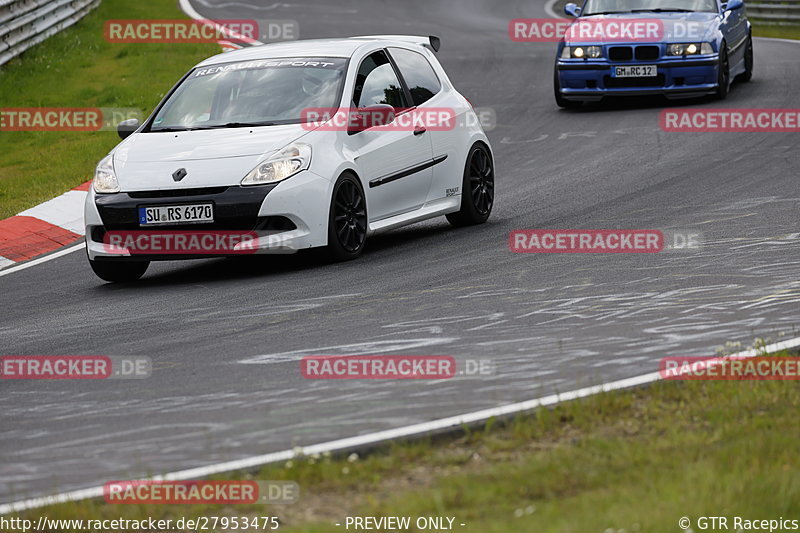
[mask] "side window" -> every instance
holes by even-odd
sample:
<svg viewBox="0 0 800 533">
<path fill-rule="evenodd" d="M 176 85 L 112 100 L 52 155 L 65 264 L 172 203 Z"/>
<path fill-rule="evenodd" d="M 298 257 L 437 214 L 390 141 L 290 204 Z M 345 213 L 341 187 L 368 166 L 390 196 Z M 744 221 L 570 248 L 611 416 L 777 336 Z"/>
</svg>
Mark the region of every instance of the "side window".
<svg viewBox="0 0 800 533">
<path fill-rule="evenodd" d="M 398 48 L 389 48 L 390 52 L 396 63 L 404 79 L 410 90 L 414 105 L 418 106 L 428 101 L 440 91 L 442 86 L 433 68 L 428 61 L 423 55 L 409 50 Z"/>
<path fill-rule="evenodd" d="M 360 108 L 376 104 L 387 104 L 397 108 L 405 108 L 409 107 L 401 84 L 385 52 L 378 51 L 365 58 L 358 71 L 353 99 L 355 106 Z"/>
</svg>

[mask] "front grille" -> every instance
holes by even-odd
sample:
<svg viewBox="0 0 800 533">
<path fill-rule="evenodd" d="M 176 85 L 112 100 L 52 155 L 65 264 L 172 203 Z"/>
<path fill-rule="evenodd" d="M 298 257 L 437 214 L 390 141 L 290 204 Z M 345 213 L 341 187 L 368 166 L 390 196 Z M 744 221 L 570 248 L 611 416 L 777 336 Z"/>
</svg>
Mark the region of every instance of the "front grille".
<svg viewBox="0 0 800 533">
<path fill-rule="evenodd" d="M 606 88 L 626 88 L 649 87 L 663 87 L 665 84 L 665 77 L 662 73 L 657 76 L 645 78 L 613 78 L 610 76 L 604 76 L 604 84 Z"/>
<path fill-rule="evenodd" d="M 202 195 L 219 194 L 226 191 L 228 187 L 221 187 L 196 188 L 192 189 L 173 189 L 150 191 L 146 191 L 132 192 L 128 193 L 131 198 L 154 198 L 177 197 L 198 196 Z"/>
<path fill-rule="evenodd" d="M 616 61 L 625 61 L 633 59 L 633 51 L 632 47 L 628 46 L 617 46 L 609 48 L 609 59 Z"/>
<path fill-rule="evenodd" d="M 657 60 L 660 56 L 660 48 L 657 46 L 638 46 L 635 51 L 635 55 L 637 60 Z"/>
<path fill-rule="evenodd" d="M 268 193 L 275 188 L 276 184 L 254 187 L 225 187 L 201 189 L 169 190 L 164 194 L 158 190 L 158 196 L 149 196 L 145 198 L 134 196 L 141 193 L 121 193 L 110 195 L 96 195 L 95 202 L 100 216 L 106 229 L 112 230 L 139 230 L 139 208 L 158 205 L 179 205 L 209 203 L 214 204 L 214 222 L 179 226 L 164 226 L 176 230 L 253 230 L 262 220 L 258 217 L 260 209 Z"/>
</svg>

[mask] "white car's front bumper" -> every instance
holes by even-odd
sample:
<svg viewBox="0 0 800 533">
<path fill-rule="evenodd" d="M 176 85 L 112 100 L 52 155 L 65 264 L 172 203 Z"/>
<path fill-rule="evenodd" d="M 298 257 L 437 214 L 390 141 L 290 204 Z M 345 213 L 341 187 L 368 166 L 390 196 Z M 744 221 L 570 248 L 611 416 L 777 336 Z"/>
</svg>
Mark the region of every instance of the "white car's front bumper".
<svg viewBox="0 0 800 533">
<path fill-rule="evenodd" d="M 156 232 L 193 231 L 228 231 L 255 232 L 259 238 L 249 244 L 250 253 L 267 254 L 285 254 L 327 245 L 329 211 L 332 185 L 331 181 L 310 171 L 304 171 L 273 186 L 255 187 L 221 187 L 202 190 L 176 189 L 173 195 L 170 190 L 125 192 L 103 196 L 92 191 L 87 196 L 84 212 L 88 253 L 90 260 L 134 257 L 128 249 L 111 247 L 103 240 L 107 231 L 131 232 L 136 231 Z M 138 207 L 212 202 L 215 206 L 215 223 L 181 226 L 164 226 L 149 228 L 138 226 Z M 213 253 L 179 255 L 165 253 L 140 255 L 137 259 L 168 260 L 207 257 L 235 254 Z"/>
</svg>

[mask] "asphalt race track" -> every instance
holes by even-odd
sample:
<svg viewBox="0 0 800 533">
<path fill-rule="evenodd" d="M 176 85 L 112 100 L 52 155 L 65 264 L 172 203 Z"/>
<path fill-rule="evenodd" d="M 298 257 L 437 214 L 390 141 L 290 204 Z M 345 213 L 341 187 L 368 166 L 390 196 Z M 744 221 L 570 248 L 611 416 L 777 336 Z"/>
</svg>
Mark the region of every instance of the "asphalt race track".
<svg viewBox="0 0 800 533">
<path fill-rule="evenodd" d="M 150 356 L 154 362 L 154 375 L 147 380 L 53 381 L 0 381 L 0 502 L 210 464 L 415 423 L 654 371 L 663 356 L 708 355 L 730 340 L 750 344 L 755 337 L 793 337 L 800 322 L 799 136 L 779 133 L 664 133 L 659 128 L 659 111 L 674 104 L 648 99 L 560 112 L 552 97 L 552 66 L 555 44 L 513 43 L 507 35 L 508 21 L 517 17 L 546 17 L 543 3 L 513 0 L 340 0 L 336 2 L 302 0 L 253 8 L 254 0 L 194 0 L 193 5 L 204 17 L 222 19 L 298 19 L 302 38 L 398 33 L 442 36 L 441 61 L 458 89 L 477 107 L 493 107 L 499 123 L 490 134 L 497 162 L 497 205 L 488 225 L 453 230 L 443 218 L 372 239 L 360 261 L 331 265 L 307 256 L 154 264 L 140 284 L 112 286 L 97 280 L 80 251 L 0 278 L 0 353 L 18 355 L 83 355 Z M 509 231 L 528 228 L 647 228 L 702 231 L 705 246 L 697 250 L 643 255 L 517 255 L 508 250 Z M 410 354 L 493 360 L 494 375 L 435 382 L 306 381 L 297 363 L 303 355 Z M 755 44 L 756 73 L 752 83 L 734 85 L 728 101 L 702 100 L 676 105 L 692 107 L 797 108 L 800 79 L 800 44 L 758 39 Z"/>
</svg>

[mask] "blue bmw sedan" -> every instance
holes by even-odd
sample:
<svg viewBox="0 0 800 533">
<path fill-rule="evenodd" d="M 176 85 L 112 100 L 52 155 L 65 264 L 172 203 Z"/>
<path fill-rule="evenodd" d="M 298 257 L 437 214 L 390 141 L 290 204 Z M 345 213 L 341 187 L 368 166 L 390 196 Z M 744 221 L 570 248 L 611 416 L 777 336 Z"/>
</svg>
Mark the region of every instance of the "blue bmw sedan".
<svg viewBox="0 0 800 533">
<path fill-rule="evenodd" d="M 584 102 L 598 101 L 607 96 L 662 95 L 668 98 L 690 98 L 713 94 L 722 99 L 726 98 L 733 78 L 750 81 L 753 70 L 753 47 L 751 26 L 742 0 L 587 0 L 582 8 L 572 3 L 565 5 L 566 14 L 576 17 L 559 43 L 555 67 L 554 86 L 556 102 L 561 107 L 578 107 Z"/>
</svg>

